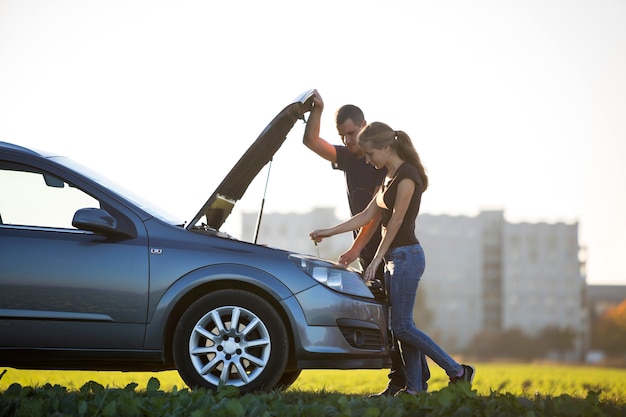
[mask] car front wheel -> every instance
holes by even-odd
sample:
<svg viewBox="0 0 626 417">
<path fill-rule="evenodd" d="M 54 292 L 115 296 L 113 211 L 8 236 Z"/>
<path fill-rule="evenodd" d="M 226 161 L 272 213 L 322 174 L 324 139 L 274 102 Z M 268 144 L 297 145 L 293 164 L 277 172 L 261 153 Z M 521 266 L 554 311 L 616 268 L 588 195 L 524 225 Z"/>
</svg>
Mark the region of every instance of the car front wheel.
<svg viewBox="0 0 626 417">
<path fill-rule="evenodd" d="M 258 295 L 243 290 L 221 290 L 206 295 L 194 302 L 182 316 L 175 330 L 173 349 L 175 364 L 183 380 L 190 387 L 203 387 L 214 390 L 221 385 L 232 385 L 238 387 L 242 393 L 260 390 L 270 390 L 278 383 L 285 370 L 289 349 L 287 332 L 280 316 L 270 304 Z"/>
</svg>

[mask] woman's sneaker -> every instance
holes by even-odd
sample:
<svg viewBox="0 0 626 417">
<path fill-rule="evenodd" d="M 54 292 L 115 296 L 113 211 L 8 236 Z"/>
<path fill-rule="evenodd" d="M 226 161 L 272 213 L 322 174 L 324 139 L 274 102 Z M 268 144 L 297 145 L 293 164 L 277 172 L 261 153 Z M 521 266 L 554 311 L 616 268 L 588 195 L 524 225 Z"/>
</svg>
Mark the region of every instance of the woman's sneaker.
<svg viewBox="0 0 626 417">
<path fill-rule="evenodd" d="M 475 368 L 470 365 L 466 365 L 462 364 L 463 369 L 463 373 L 459 376 L 451 377 L 450 378 L 449 386 L 451 384 L 455 384 L 459 382 L 463 382 L 463 381 L 467 382 L 471 385 L 472 382 L 474 378 L 475 372 Z"/>
</svg>

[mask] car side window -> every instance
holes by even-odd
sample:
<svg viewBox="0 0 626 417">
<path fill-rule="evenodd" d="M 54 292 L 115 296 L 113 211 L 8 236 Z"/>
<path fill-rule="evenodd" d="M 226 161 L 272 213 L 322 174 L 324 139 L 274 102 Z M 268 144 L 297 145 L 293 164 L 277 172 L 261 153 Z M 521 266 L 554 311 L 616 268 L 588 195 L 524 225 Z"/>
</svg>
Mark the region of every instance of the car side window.
<svg viewBox="0 0 626 417">
<path fill-rule="evenodd" d="M 82 208 L 99 208 L 100 204 L 95 198 L 57 177 L 53 175 L 31 167 L 13 164 L 9 166 L 0 166 L 0 213 L 2 224 L 43 227 L 75 229 L 72 225 L 72 220 L 75 212 Z"/>
</svg>

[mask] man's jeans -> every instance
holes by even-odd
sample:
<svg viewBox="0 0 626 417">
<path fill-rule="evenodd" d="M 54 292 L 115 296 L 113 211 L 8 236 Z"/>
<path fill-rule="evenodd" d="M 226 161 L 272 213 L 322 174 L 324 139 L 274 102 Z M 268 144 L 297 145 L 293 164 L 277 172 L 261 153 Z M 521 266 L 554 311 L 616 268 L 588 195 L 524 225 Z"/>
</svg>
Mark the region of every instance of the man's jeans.
<svg viewBox="0 0 626 417">
<path fill-rule="evenodd" d="M 461 365 L 456 362 L 427 335 L 415 327 L 413 319 L 413 311 L 418 285 L 425 269 L 425 257 L 421 245 L 415 245 L 399 247 L 389 250 L 385 258 L 386 264 L 386 281 L 390 287 L 390 293 L 392 328 L 396 338 L 400 341 L 405 364 L 405 371 L 408 390 L 423 391 L 427 386 L 426 381 L 430 375 L 424 355 L 428 356 L 451 376 L 457 375 L 462 369 Z"/>
</svg>

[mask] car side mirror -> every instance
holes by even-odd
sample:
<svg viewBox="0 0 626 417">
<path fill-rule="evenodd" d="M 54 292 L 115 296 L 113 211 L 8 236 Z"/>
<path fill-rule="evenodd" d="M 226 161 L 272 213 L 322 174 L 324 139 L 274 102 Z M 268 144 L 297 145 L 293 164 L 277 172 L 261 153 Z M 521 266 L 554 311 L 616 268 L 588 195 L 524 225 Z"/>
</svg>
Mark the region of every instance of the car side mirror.
<svg viewBox="0 0 626 417">
<path fill-rule="evenodd" d="M 117 225 L 117 220 L 106 211 L 106 210 L 98 208 L 84 208 L 78 210 L 74 215 L 72 222 L 72 225 L 78 229 L 90 231 L 97 233 L 109 234 L 112 233 L 118 234 Z"/>
</svg>

